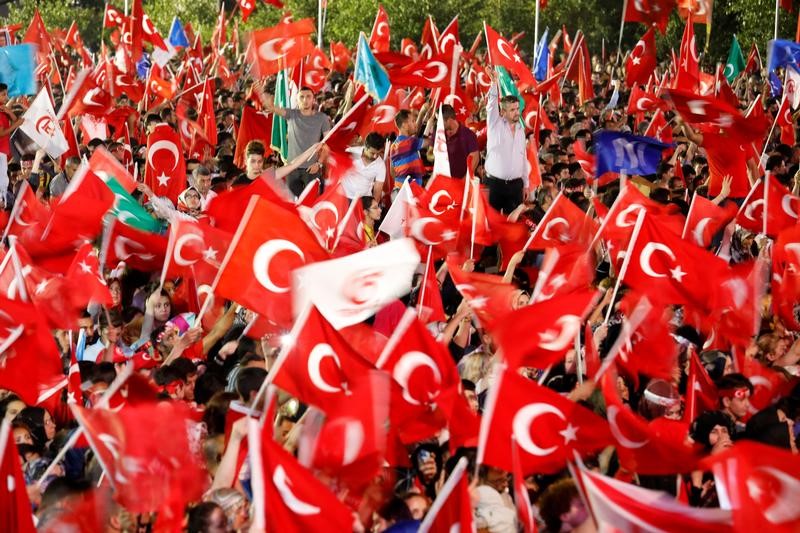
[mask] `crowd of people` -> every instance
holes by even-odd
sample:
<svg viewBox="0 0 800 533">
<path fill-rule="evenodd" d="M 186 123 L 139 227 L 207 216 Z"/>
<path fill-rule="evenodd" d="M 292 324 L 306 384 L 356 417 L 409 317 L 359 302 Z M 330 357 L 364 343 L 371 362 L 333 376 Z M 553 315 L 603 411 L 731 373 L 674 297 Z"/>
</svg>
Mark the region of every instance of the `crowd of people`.
<svg viewBox="0 0 800 533">
<path fill-rule="evenodd" d="M 87 138 L 80 116 L 73 118 L 80 154 L 60 160 L 16 134 L 30 99 L 10 96 L 0 83 L 0 153 L 6 154 L 7 190 L 1 196 L 9 228 L 4 257 L 18 257 L 24 240 L 17 237 L 26 189 L 52 210 L 75 188 L 93 154 L 106 151 L 137 179 L 131 195 L 158 223 L 162 237 L 184 222 L 219 227 L 218 201 L 265 183 L 273 196 L 268 200 L 307 222 L 313 231 L 315 198 L 345 197 L 359 231 L 348 232 L 346 224 L 332 229 L 337 238 L 316 232 L 330 257 L 348 258 L 408 235 L 420 246 L 420 260 L 408 292 L 342 335 L 362 359 L 361 365 L 385 370 L 407 307 L 449 357 L 413 391 L 394 371 L 392 388 L 401 391 L 359 408 L 382 413 L 377 462 L 360 470 L 330 469 L 333 443 L 348 437 L 322 430 L 333 403 L 315 404 L 303 387 L 271 374 L 298 332 L 284 324 L 263 324 L 260 309 L 250 309 L 226 295 L 202 306 L 194 274 L 173 275 L 161 263 L 150 269 L 124 261 L 102 264 L 109 253 L 101 231 L 91 236 L 108 303 L 91 300 L 71 327 L 49 325 L 66 377 L 81 382 L 77 393 L 66 385 L 40 405 L 27 401 L 6 379 L 0 392 L 0 418 L 9 423 L 31 511 L 39 531 L 64 531 L 65 524 L 99 525 L 106 531 L 184 530 L 189 532 L 258 531 L 260 506 L 269 531 L 303 530 L 291 515 L 256 499 L 265 492 L 257 484 L 248 421 L 261 419 L 274 438 L 350 510 L 354 531 L 417 531 L 428 513 L 442 513 L 445 485 L 465 457 L 471 520 L 478 532 L 530 531 L 517 485 L 522 486 L 539 531 L 594 531 L 610 525 L 602 510 L 594 506 L 573 459 L 539 470 L 523 466 L 517 474 L 479 448 L 488 446 L 480 419 L 511 409 L 514 399 L 503 396 L 511 379 L 498 373 L 521 374 L 532 387 L 543 387 L 615 424 L 610 427 L 615 441 L 581 454 L 581 468 L 638 486 L 671 494 L 678 503 L 733 511 L 724 523 L 731 528 L 743 500 L 735 500 L 712 464 L 745 440 L 796 456 L 800 412 L 800 336 L 797 293 L 788 313 L 777 313 L 775 275 L 783 273 L 785 284 L 800 258 L 788 258 L 789 273 L 772 267 L 777 247 L 792 243 L 773 233 L 739 225 L 736 213 L 750 199 L 731 193 L 730 176 L 717 175 L 703 145 L 712 130 L 692 124 L 668 104 L 645 112 L 627 112 L 630 89 L 616 83 L 626 78 L 623 57 L 591 58 L 592 98 L 584 99 L 577 83 L 567 79 L 560 88 L 560 101 L 541 93 L 534 130 L 525 116 L 527 101 L 504 90 L 495 72 L 486 91 L 472 95 L 468 114 L 440 100 L 437 89 L 418 91 L 413 87 L 379 132 L 363 123 L 345 151 L 345 171 L 336 174 L 339 155 L 325 143 L 333 129 L 354 108 L 358 89 L 350 68 L 343 73 L 327 68 L 322 89 L 292 86 L 290 102 L 279 104 L 275 76 L 256 77 L 244 54 L 225 53 L 237 78 L 232 84 L 211 76 L 217 142 L 197 155 L 184 148 L 186 188 L 174 199 L 154 193 L 155 184 L 136 176 L 149 165 L 148 137 L 164 127 L 179 133 L 183 119 L 172 100 L 142 106 L 124 92 L 114 97 L 113 109 L 125 111 L 122 123 L 129 135 L 110 127 L 107 138 Z M 724 322 L 710 304 L 702 320 L 699 307 L 684 301 L 651 302 L 657 309 L 635 325 L 636 295 L 642 292 L 621 280 L 618 238 L 602 232 L 619 215 L 618 199 L 637 191 L 644 199 L 639 208 L 685 222 L 697 197 L 708 198 L 731 215 L 698 247 L 718 256 L 732 269 L 759 264 L 745 278 L 755 288 L 740 289 L 733 314 L 754 309 L 752 331 L 713 329 Z M 187 443 L 203 476 L 169 520 L 160 504 L 175 497 L 176 487 L 165 481 L 164 497 L 145 512 L 122 492 L 146 491 L 150 485 L 121 489 L 86 421 L 93 410 L 120 413 L 151 401 L 187 407 Z M 651 123 L 659 113 L 674 142 L 652 173 L 601 180 L 586 163 L 587 154 L 599 157 L 592 135 L 601 130 L 649 136 Z M 598 291 L 565 345 L 553 350 L 559 354 L 538 365 L 531 347 L 514 362 L 505 356 L 512 345 L 531 346 L 508 331 L 515 322 L 537 334 L 536 323 L 558 324 L 558 317 L 523 313 L 549 301 L 547 292 L 588 290 Z M 794 202 L 800 189 L 800 144 L 785 144 L 779 132 L 765 132 L 763 158 L 749 157 L 747 191 L 762 178 L 776 180 Z M 665 447 L 645 448 L 655 462 L 671 464 L 670 450 L 679 449 L 694 461 L 685 466 L 657 469 L 641 459 L 631 461 L 620 427 L 617 404 Z M 783 101 L 771 95 L 765 67 L 739 74 L 730 88 L 743 111 L 757 104 L 770 123 L 775 120 Z M 552 211 L 567 199 L 595 224 L 591 236 L 568 229 L 545 246 L 528 245 L 557 228 Z M 245 110 L 284 120 L 286 149 L 282 154 L 274 128 L 256 140 L 241 140 Z M 449 210 L 457 213 L 452 239 L 423 236 L 409 222 Z M 184 430 L 174 419 L 152 419 L 135 439 L 168 439 Z M 390 413 L 397 401 L 419 408 L 421 393 L 436 399 L 422 405 L 417 426 Z M 391 210 L 406 209 L 400 236 L 381 229 Z M 284 502 L 297 496 L 298 479 L 274 481 Z M 447 369 L 456 368 L 458 400 L 444 400 Z M 14 300 L 14 275 L 2 271 L 3 302 Z M 520 452 L 531 452 L 530 440 L 562 445 L 529 428 Z M 556 40 L 550 45 L 556 66 L 570 57 Z M 448 175 L 434 178 L 435 159 L 446 153 Z M 453 204 L 437 204 L 430 190 L 447 190 Z M 488 211 L 490 230 L 475 229 L 479 210 Z M 476 51 L 472 62 L 490 67 L 490 57 Z M 66 92 L 55 84 L 51 89 L 57 108 Z M 336 374 L 331 367 L 320 378 L 329 387 Z M 673 232 L 667 218 L 659 219 L 659 232 Z M 327 435 L 321 451 L 307 442 Z M 660 76 L 668 76 L 670 61 L 659 64 Z M 783 516 L 800 528 L 790 508 Z M 567 275 L 558 284 L 553 268 Z"/>
</svg>

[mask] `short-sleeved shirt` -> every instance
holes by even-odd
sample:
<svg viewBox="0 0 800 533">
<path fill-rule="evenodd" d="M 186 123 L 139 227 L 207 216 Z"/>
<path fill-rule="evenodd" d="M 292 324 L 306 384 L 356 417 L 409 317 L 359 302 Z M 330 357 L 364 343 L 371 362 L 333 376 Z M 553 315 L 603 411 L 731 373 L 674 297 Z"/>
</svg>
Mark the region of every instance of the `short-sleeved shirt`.
<svg viewBox="0 0 800 533">
<path fill-rule="evenodd" d="M 462 124 L 460 124 L 458 129 L 452 137 L 447 138 L 447 146 L 450 169 L 450 176 L 456 178 L 461 178 L 465 177 L 467 170 L 467 159 L 470 153 L 479 151 L 479 147 L 477 137 L 474 132 Z"/>
<path fill-rule="evenodd" d="M 310 115 L 304 115 L 299 109 L 286 109 L 285 117 L 287 121 L 287 143 L 288 147 L 287 156 L 288 160 L 291 161 L 302 153 L 315 143 L 319 142 L 322 138 L 331 128 L 331 123 L 329 117 L 320 111 Z M 310 160 L 301 163 L 299 168 L 306 168 L 317 161 L 315 157 Z"/>
<path fill-rule="evenodd" d="M 378 182 L 381 183 L 385 182 L 386 170 L 384 160 L 380 157 L 365 165 L 362 157 L 363 147 L 352 147 L 347 150 L 351 156 L 353 161 L 353 166 L 342 179 L 342 184 L 346 196 L 350 199 L 358 198 L 362 196 L 371 196 L 374 183 Z"/>
<path fill-rule="evenodd" d="M 419 137 L 399 135 L 390 147 L 390 159 L 395 175 L 395 185 L 396 187 L 403 183 L 408 178 L 415 180 L 421 185 L 425 172 L 419 151 L 423 148 L 423 139 Z"/>
</svg>

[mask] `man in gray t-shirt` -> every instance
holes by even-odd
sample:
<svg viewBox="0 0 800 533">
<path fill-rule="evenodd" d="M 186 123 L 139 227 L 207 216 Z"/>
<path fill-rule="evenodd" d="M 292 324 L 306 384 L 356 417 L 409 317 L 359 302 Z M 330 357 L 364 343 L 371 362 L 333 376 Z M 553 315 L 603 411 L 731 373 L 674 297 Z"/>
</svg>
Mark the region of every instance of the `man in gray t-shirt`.
<svg viewBox="0 0 800 533">
<path fill-rule="evenodd" d="M 275 108 L 272 99 L 267 98 L 261 99 L 266 111 L 274 113 L 285 118 L 287 122 L 288 160 L 292 160 L 316 143 L 318 143 L 331 128 L 331 122 L 327 115 L 315 109 L 315 99 L 313 91 L 305 86 L 298 92 L 298 109 Z M 314 157 L 309 161 L 301 163 L 300 167 L 295 170 L 287 176 L 287 184 L 294 196 L 299 196 L 308 183 L 315 179 L 322 177 L 322 164 Z"/>
</svg>

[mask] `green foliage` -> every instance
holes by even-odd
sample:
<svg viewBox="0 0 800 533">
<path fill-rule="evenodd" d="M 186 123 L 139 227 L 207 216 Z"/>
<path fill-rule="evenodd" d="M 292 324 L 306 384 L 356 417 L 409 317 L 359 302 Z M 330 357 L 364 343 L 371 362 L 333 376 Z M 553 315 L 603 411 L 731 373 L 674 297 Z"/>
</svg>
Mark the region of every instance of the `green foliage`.
<svg viewBox="0 0 800 533">
<path fill-rule="evenodd" d="M 469 47 L 485 21 L 506 36 L 522 31 L 527 33 L 521 41 L 521 49 L 529 54 L 534 46 L 534 0 L 404 0 L 395 3 L 383 2 L 390 19 L 393 49 L 398 49 L 402 37 L 407 36 L 418 41 L 427 15 L 431 13 L 440 31 L 458 14 L 462 45 Z M 765 57 L 767 42 L 773 35 L 775 0 L 715 0 L 710 40 L 706 50 L 706 28 L 699 23 L 695 27 L 698 52 L 707 51 L 702 60 L 708 70 L 718 62 L 724 62 L 730 46 L 732 34 L 736 34 L 746 55 L 754 40 Z M 578 28 L 583 30 L 591 53 L 599 54 L 604 39 L 607 53 L 616 49 L 619 32 L 623 0 L 549 0 L 547 7 L 540 12 L 540 34 L 549 26 L 551 36 L 564 25 L 572 36 Z M 48 28 L 67 28 L 73 20 L 77 20 L 84 39 L 91 49 L 97 49 L 101 36 L 108 38 L 109 32 L 102 29 L 102 2 L 91 0 L 49 0 L 45 1 L 21 0 L 10 5 L 10 22 L 20 22 L 26 27 L 37 6 Z M 144 8 L 165 38 L 174 15 L 189 23 L 207 40 L 213 32 L 219 12 L 219 0 L 144 0 Z M 354 46 L 360 31 L 369 33 L 378 7 L 377 0 L 334 0 L 329 3 L 324 41 L 340 40 Z M 239 12 L 229 13 L 228 32 L 232 31 L 233 21 L 238 19 L 242 39 L 248 31 L 276 24 L 281 15 L 280 11 L 265 3 L 260 1 L 247 23 L 241 23 Z M 667 59 L 671 48 L 678 49 L 685 23 L 673 12 L 665 36 L 658 36 L 659 57 Z M 317 17 L 318 0 L 286 0 L 286 7 L 296 18 Z M 779 37 L 794 39 L 797 23 L 796 14 L 780 10 Z M 623 35 L 623 50 L 629 50 L 646 29 L 642 23 L 627 23 Z M 800 0 L 795 0 L 795 8 L 800 10 Z M 119 0 L 115 3 L 121 8 L 125 0 Z M 98 7 L 74 7 L 94 5 Z"/>
</svg>

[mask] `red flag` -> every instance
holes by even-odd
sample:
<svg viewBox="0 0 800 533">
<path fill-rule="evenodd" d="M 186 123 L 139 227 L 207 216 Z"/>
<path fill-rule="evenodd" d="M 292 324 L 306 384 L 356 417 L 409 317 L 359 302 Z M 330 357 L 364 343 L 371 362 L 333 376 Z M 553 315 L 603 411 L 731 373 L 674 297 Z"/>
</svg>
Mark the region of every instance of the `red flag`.
<svg viewBox="0 0 800 533">
<path fill-rule="evenodd" d="M 744 71 L 749 74 L 760 71 L 762 68 L 762 64 L 760 55 L 757 46 L 755 42 L 753 42 L 751 49 L 749 53 Z"/>
<path fill-rule="evenodd" d="M 511 44 L 488 25 L 485 25 L 485 29 L 490 61 L 495 65 L 502 66 L 519 78 L 521 82 L 535 87 L 537 84 L 530 69 L 525 63 Z"/>
<path fill-rule="evenodd" d="M 512 435 L 512 448 L 511 448 L 513 468 L 511 472 L 513 479 L 513 489 L 514 499 L 517 510 L 517 516 L 522 528 L 523 533 L 537 533 L 537 527 L 532 510 L 524 475 L 522 471 L 519 448 L 515 440 Z"/>
<path fill-rule="evenodd" d="M 481 440 L 478 450 L 478 463 L 491 465 L 509 471 L 513 470 L 512 453 L 512 434 L 519 449 L 522 474 L 537 473 L 554 473 L 563 468 L 566 462 L 574 459 L 573 453 L 590 453 L 609 445 L 613 440 L 606 421 L 589 410 L 563 397 L 559 394 L 519 375 L 515 371 L 508 369 L 498 374 L 497 380 L 490 389 L 481 426 Z"/>
<path fill-rule="evenodd" d="M 463 271 L 459 266 L 459 262 L 454 255 L 447 258 L 448 271 L 456 287 L 485 326 L 490 327 L 497 321 L 502 319 L 513 310 L 514 298 L 517 292 L 516 286 L 505 282 L 501 276 Z"/>
<path fill-rule="evenodd" d="M 653 94 L 650 94 L 636 85 L 635 85 L 631 91 L 629 98 L 627 112 L 629 114 L 638 114 L 637 119 L 638 121 L 642 113 L 661 109 L 666 107 L 664 102 Z"/>
<path fill-rule="evenodd" d="M 637 43 L 626 61 L 626 86 L 631 87 L 640 84 L 646 83 L 654 71 L 657 61 L 655 43 L 655 36 L 653 28 L 651 26 Z"/>
<path fill-rule="evenodd" d="M 66 274 L 66 277 L 76 288 L 80 286 L 82 295 L 86 299 L 86 303 L 93 302 L 101 304 L 110 307 L 112 303 L 112 298 L 107 285 L 104 279 L 99 272 L 99 260 L 96 251 L 89 242 L 80 247 L 69 269 Z"/>
<path fill-rule="evenodd" d="M 249 106 L 244 106 L 242 110 L 242 116 L 238 131 L 236 142 L 236 149 L 234 157 L 234 164 L 239 168 L 245 168 L 245 149 L 248 143 L 253 140 L 261 141 L 267 150 L 266 157 L 271 153 L 270 147 L 273 115 L 260 112 Z"/>
<path fill-rule="evenodd" d="M 699 509 L 680 503 L 671 495 L 642 488 L 590 471 L 579 465 L 579 478 L 596 521 L 600 530 L 637 531 L 690 531 L 696 533 L 733 533 L 730 511 L 718 509 Z"/>
<path fill-rule="evenodd" d="M 379 6 L 369 39 L 369 45 L 371 50 L 375 52 L 388 52 L 390 45 L 390 28 L 388 15 L 382 5 Z"/>
<path fill-rule="evenodd" d="M 148 135 L 147 144 L 147 163 L 145 171 L 144 180 L 156 196 L 169 198 L 175 205 L 180 194 L 187 186 L 186 178 L 185 161 L 180 147 L 180 136 L 166 124 L 160 124 Z"/>
<path fill-rule="evenodd" d="M 529 305 L 512 312 L 493 326 L 492 333 L 495 340 L 502 350 L 503 357 L 510 367 L 531 366 L 544 368 L 561 360 L 567 351 L 573 347 L 575 337 L 580 334 L 582 320 L 589 312 L 598 296 L 595 290 L 584 290 L 562 295 L 534 304 Z"/>
<path fill-rule="evenodd" d="M 330 50 L 332 69 L 343 74 L 345 72 L 350 62 L 351 52 L 344 43 L 338 41 L 336 42 L 331 42 L 330 46 Z"/>
<path fill-rule="evenodd" d="M 711 21 L 712 13 L 713 0 L 678 0 L 678 12 L 680 17 L 684 20 L 689 20 L 689 15 L 691 14 L 690 20 L 695 23 L 710 25 Z"/>
<path fill-rule="evenodd" d="M 361 99 L 356 102 L 350 109 L 333 127 L 326 135 L 323 141 L 330 149 L 333 152 L 344 152 L 350 145 L 351 140 L 359 130 L 367 115 L 368 112 L 370 96 L 364 95 Z"/>
<path fill-rule="evenodd" d="M 143 11 L 142 0 L 133 0 L 133 4 L 129 21 L 129 25 L 131 37 L 130 44 L 130 56 L 133 63 L 138 62 L 142 55 L 143 25 L 144 12 Z"/>
<path fill-rule="evenodd" d="M 440 54 L 427 59 L 421 59 L 400 68 L 395 68 L 389 69 L 388 73 L 393 86 L 403 86 L 433 88 L 449 88 L 451 77 L 450 73 L 452 68 L 453 58 L 452 54 Z"/>
<path fill-rule="evenodd" d="M 563 194 L 559 194 L 540 221 L 530 238 L 526 249 L 539 250 L 555 246 L 561 246 L 566 244 L 575 243 L 580 240 L 588 240 L 588 236 L 594 234 L 597 230 L 597 223 Z"/>
<path fill-rule="evenodd" d="M 624 22 L 641 22 L 648 25 L 652 24 L 657 26 L 663 35 L 665 32 L 669 16 L 676 5 L 676 0 L 638 0 L 627 3 L 625 12 L 623 18 Z"/>
<path fill-rule="evenodd" d="M 103 24 L 104 28 L 108 28 L 121 27 L 124 21 L 124 13 L 120 10 L 116 8 L 109 3 L 106 3 L 105 7 Z"/>
<path fill-rule="evenodd" d="M 458 22 L 458 16 L 457 14 L 440 34 L 438 44 L 440 54 L 449 54 L 453 52 L 455 46 L 460 45 L 460 40 Z"/>
<path fill-rule="evenodd" d="M 243 215 L 215 281 L 215 293 L 233 300 L 260 314 L 267 316 L 282 326 L 289 326 L 292 322 L 292 296 L 290 292 L 291 271 L 305 264 L 326 259 L 327 255 L 317 242 L 316 238 L 296 214 L 264 199 L 251 198 Z"/>
<path fill-rule="evenodd" d="M 4 480 L 0 487 L 0 507 L 3 511 L 0 515 L 0 528 L 4 531 L 18 533 L 35 533 L 36 529 L 33 523 L 33 514 L 24 479 L 22 475 L 20 458 L 12 433 L 10 421 L 4 419 L 0 425 L 0 476 Z"/>
<path fill-rule="evenodd" d="M 439 46 L 439 33 L 437 28 L 433 21 L 432 17 L 429 15 L 426 19 L 423 28 L 420 43 L 420 48 L 419 55 L 421 59 L 429 59 L 435 55 L 440 53 Z"/>
<path fill-rule="evenodd" d="M 720 193 L 723 179 L 727 178 L 732 180 L 730 188 L 729 198 L 745 198 L 750 190 L 750 183 L 747 164 L 748 156 L 742 145 L 732 149 L 731 140 L 726 136 L 710 132 L 703 132 L 703 146 L 706 152 L 710 171 L 708 187 L 708 194 L 713 197 Z"/>
<path fill-rule="evenodd" d="M 364 120 L 359 133 L 362 138 L 372 131 L 386 135 L 398 131 L 394 120 L 395 116 L 401 108 L 401 104 L 399 92 L 405 94 L 405 91 L 401 89 L 397 90 L 392 88 L 384 101 L 370 107 L 367 117 Z"/>
<path fill-rule="evenodd" d="M 686 392 L 686 402 L 684 420 L 689 423 L 693 421 L 698 415 L 705 411 L 714 409 L 717 407 L 719 395 L 716 387 L 701 363 L 697 354 L 692 349 L 689 359 L 689 368 Z"/>
<path fill-rule="evenodd" d="M 312 207 L 298 206 L 298 211 L 308 226 L 318 238 L 320 245 L 329 251 L 333 251 L 346 222 L 347 216 L 352 216 L 352 212 L 361 209 L 360 199 L 356 198 L 353 202 L 344 195 L 342 184 L 338 183 L 333 187 L 329 187 L 314 203 Z"/>
<path fill-rule="evenodd" d="M 115 268 L 119 262 L 125 262 L 129 267 L 146 272 L 161 271 L 166 254 L 168 242 L 168 237 L 138 230 L 114 220 L 108 230 L 108 243 L 105 248 L 104 264 L 106 268 Z"/>
<path fill-rule="evenodd" d="M 184 220 L 174 220 L 170 227 L 170 233 L 166 256 L 162 273 L 162 281 L 168 277 L 189 276 L 193 274 L 197 277 L 198 282 L 207 283 L 214 279 L 232 238 L 230 233 L 202 223 Z"/>
<path fill-rule="evenodd" d="M 776 125 L 780 130 L 780 139 L 781 143 L 793 146 L 796 142 L 795 122 L 792 117 L 792 107 L 791 109 L 789 98 L 783 98 L 776 118 Z"/>
<path fill-rule="evenodd" d="M 269 423 L 264 426 L 270 430 L 263 435 L 255 422 L 251 422 L 248 439 L 249 448 L 255 452 L 251 456 L 252 481 L 255 510 L 254 527 L 271 531 L 279 531 L 289 533 L 304 533 L 310 531 L 351 531 L 354 521 L 351 511 L 309 470 L 299 464 L 297 460 L 272 439 L 272 428 Z"/>
<path fill-rule="evenodd" d="M 704 197 L 694 194 L 682 236 L 687 240 L 705 249 L 710 246 L 713 238 L 719 231 L 730 223 L 736 215 L 737 208 L 735 203 L 730 202 L 721 207 Z"/>
<path fill-rule="evenodd" d="M 733 513 L 735 531 L 766 531 L 784 533 L 797 531 L 800 526 L 800 516 L 794 504 L 793 497 L 800 488 L 800 480 L 797 473 L 800 472 L 800 458 L 787 450 L 750 441 L 742 440 L 720 454 L 711 455 L 704 460 L 705 468 L 711 468 L 717 481 L 727 496 Z"/>
<path fill-rule="evenodd" d="M 446 322 L 446 316 L 444 312 L 440 288 L 436 276 L 436 272 L 431 260 L 433 256 L 429 254 L 423 280 L 418 290 L 418 300 L 417 305 L 420 310 L 419 314 L 420 318 L 424 323 L 429 324 L 432 322 Z M 433 250 L 428 250 L 431 254 Z"/>
<path fill-rule="evenodd" d="M 0 297 L 0 326 L 4 333 L 0 341 L 0 387 L 15 393 L 28 405 L 35 405 L 46 400 L 66 385 L 59 354 L 47 325 L 43 322 L 38 308 L 32 304 Z M 7 252 L 6 258 L 15 252 Z M 12 294 L 5 290 L 6 295 Z"/>
<path fill-rule="evenodd" d="M 5 229 L 4 235 L 19 235 L 27 231 L 32 226 L 34 226 L 33 230 L 39 230 L 41 225 L 47 222 L 50 214 L 48 209 L 39 201 L 29 183 L 28 180 L 24 180 L 19 190 L 13 207 L 9 216 L 8 223 Z"/>
<path fill-rule="evenodd" d="M 251 60 L 255 59 L 258 75 L 263 76 L 276 73 L 281 69 L 294 67 L 305 57 L 314 50 L 314 45 L 308 36 L 315 31 L 314 22 L 310 19 L 302 19 L 296 22 L 280 23 L 274 26 L 256 31 L 251 34 L 251 43 L 253 54 Z"/>
<path fill-rule="evenodd" d="M 768 173 L 766 178 L 761 180 L 753 186 L 751 192 L 736 216 L 737 223 L 751 231 L 758 233 L 763 232 L 766 227 L 766 234 L 772 237 L 777 236 L 781 231 L 798 223 L 798 212 L 800 212 L 800 197 L 795 196 L 773 176 Z M 764 218 L 766 213 L 767 220 L 765 225 Z"/>
<path fill-rule="evenodd" d="M 241 215 L 246 209 L 251 197 L 258 196 L 268 200 L 272 203 L 291 211 L 295 210 L 294 205 L 283 198 L 266 179 L 255 179 L 250 184 L 238 187 L 222 192 L 212 199 L 206 211 L 215 227 L 231 233 L 235 232 L 241 220 Z"/>
<path fill-rule="evenodd" d="M 200 459 L 191 452 L 190 445 L 190 434 L 195 424 L 186 405 L 174 402 L 148 402 L 139 404 L 128 403 L 117 412 L 103 409 L 85 409 L 76 405 L 70 406 L 115 491 L 115 499 L 131 512 L 140 513 L 159 511 L 159 516 L 168 510 L 182 509 L 187 501 L 195 501 L 201 497 L 207 483 L 208 475 L 200 466 Z"/>
<path fill-rule="evenodd" d="M 329 402 L 348 394 L 351 382 L 372 368 L 371 364 L 355 351 L 347 342 L 322 316 L 316 309 L 312 308 L 303 322 L 298 327 L 298 333 L 284 349 L 285 353 L 276 362 L 272 370 L 275 374 L 273 383 L 302 401 L 324 410 Z"/>
<path fill-rule="evenodd" d="M 678 62 L 676 66 L 676 76 L 672 86 L 683 90 L 696 93 L 698 91 L 700 75 L 699 61 L 696 48 L 694 30 L 692 22 L 687 22 L 683 34 L 679 51 Z"/>
<path fill-rule="evenodd" d="M 51 46 L 50 35 L 38 10 L 39 9 L 35 9 L 34 14 L 28 27 L 22 39 L 22 43 L 29 43 L 37 45 L 38 48 L 37 52 L 40 57 L 45 57 L 49 63 L 49 57 L 52 52 Z"/>
<path fill-rule="evenodd" d="M 449 533 L 455 531 L 474 531 L 473 517 L 468 478 L 465 472 L 468 465 L 467 457 L 462 457 L 457 463 L 419 527 L 419 531 L 423 533 Z"/>
</svg>

